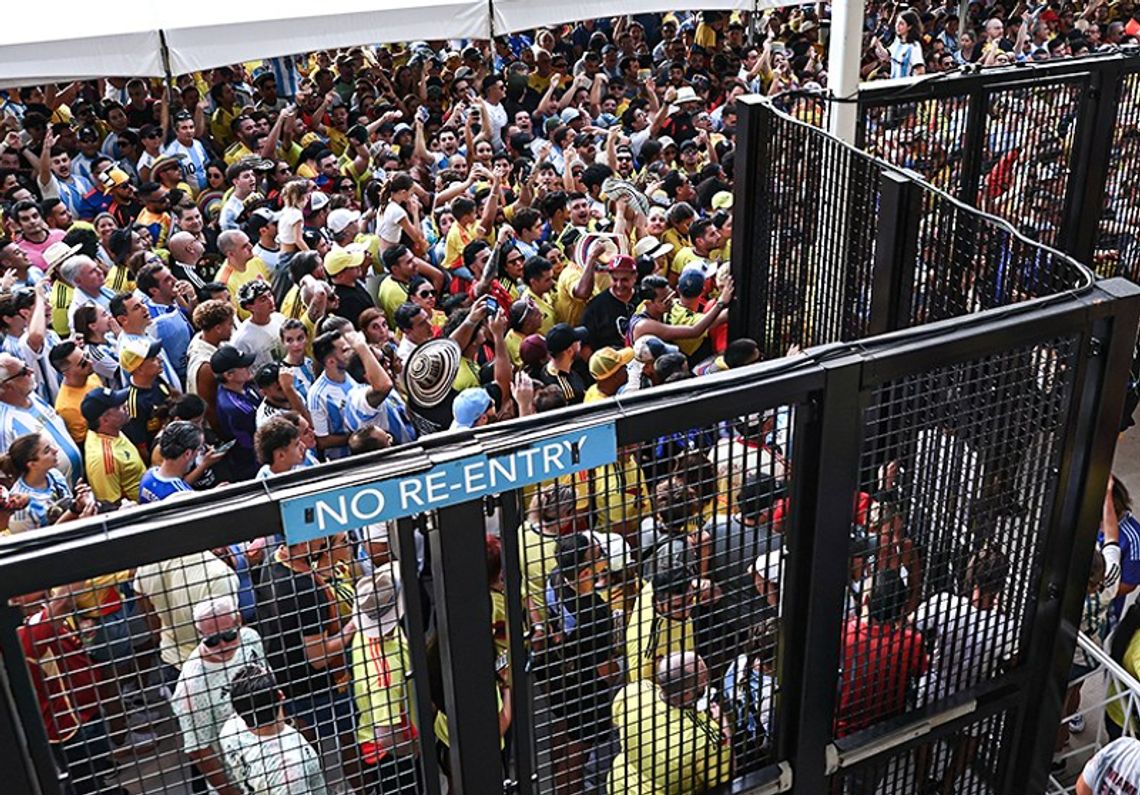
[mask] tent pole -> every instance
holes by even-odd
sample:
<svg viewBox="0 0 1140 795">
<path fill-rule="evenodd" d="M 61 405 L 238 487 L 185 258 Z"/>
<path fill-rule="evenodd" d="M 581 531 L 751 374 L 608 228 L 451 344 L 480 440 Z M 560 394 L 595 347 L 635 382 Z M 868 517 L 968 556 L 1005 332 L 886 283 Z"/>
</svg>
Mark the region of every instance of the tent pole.
<svg viewBox="0 0 1140 795">
<path fill-rule="evenodd" d="M 159 30 L 161 58 L 165 77 L 164 78 L 167 89 L 168 95 L 164 101 L 169 103 L 175 85 L 170 64 L 170 53 L 164 30 Z"/>
<path fill-rule="evenodd" d="M 860 82 L 861 52 L 863 33 L 863 0 L 838 0 L 833 6 L 833 13 L 829 44 L 829 90 L 834 100 L 829 115 L 829 131 L 843 142 L 854 145 L 856 135 L 857 105 L 854 101 L 858 93 Z"/>
</svg>

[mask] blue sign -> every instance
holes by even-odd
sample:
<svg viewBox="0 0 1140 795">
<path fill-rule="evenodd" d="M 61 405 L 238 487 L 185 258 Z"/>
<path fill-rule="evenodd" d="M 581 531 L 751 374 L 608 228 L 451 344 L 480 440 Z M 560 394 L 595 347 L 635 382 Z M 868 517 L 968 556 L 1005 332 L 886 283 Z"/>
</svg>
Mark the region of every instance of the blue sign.
<svg viewBox="0 0 1140 795">
<path fill-rule="evenodd" d="M 476 499 L 613 463 L 616 459 L 616 435 L 614 425 L 610 423 L 552 437 L 500 455 L 477 454 L 442 463 L 418 473 L 368 484 L 349 486 L 317 494 L 283 500 L 280 507 L 287 543 L 297 543 L 372 524 Z"/>
</svg>

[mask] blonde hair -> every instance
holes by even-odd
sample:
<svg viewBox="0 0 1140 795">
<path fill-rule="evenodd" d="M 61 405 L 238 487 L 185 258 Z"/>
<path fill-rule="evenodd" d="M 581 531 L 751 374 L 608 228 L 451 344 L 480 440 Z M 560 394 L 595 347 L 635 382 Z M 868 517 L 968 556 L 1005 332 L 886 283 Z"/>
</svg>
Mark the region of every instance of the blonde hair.
<svg viewBox="0 0 1140 795">
<path fill-rule="evenodd" d="M 293 179 L 286 183 L 281 190 L 281 199 L 283 206 L 300 209 L 309 191 L 310 183 L 307 179 Z"/>
</svg>

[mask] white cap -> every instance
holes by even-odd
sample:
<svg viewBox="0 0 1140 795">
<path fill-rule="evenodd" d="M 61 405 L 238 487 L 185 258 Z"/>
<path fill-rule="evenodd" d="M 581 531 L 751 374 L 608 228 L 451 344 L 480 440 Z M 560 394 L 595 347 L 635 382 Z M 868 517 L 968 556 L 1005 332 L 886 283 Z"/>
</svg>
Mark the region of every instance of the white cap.
<svg viewBox="0 0 1140 795">
<path fill-rule="evenodd" d="M 357 221 L 361 218 L 361 212 L 345 208 L 338 208 L 331 211 L 328 216 L 326 224 L 327 228 L 335 235 L 337 235 L 344 231 L 349 225 Z"/>
</svg>

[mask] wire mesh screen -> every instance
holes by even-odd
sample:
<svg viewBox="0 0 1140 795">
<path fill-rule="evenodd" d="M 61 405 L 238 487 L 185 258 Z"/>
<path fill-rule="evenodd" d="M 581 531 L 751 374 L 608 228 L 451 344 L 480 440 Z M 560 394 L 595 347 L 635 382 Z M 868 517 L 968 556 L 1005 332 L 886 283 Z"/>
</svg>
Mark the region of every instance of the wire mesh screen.
<svg viewBox="0 0 1140 795">
<path fill-rule="evenodd" d="M 766 271 L 766 284 L 762 301 L 762 338 L 767 358 L 782 356 L 792 343 L 804 347 L 866 336 L 870 310 L 880 172 L 875 163 L 820 131 L 807 128 L 782 115 L 772 114 L 772 127 L 764 169 L 764 191 L 769 201 L 767 254 L 768 263 L 752 263 L 753 268 Z"/>
<path fill-rule="evenodd" d="M 919 745 L 905 752 L 878 758 L 833 777 L 831 792 L 835 795 L 912 795 L 916 793 L 954 793 L 958 795 L 988 795 L 1001 791 L 1000 782 L 1005 775 L 1011 742 L 1012 721 L 1009 715 L 1001 713 L 969 724 L 958 733 Z"/>
<path fill-rule="evenodd" d="M 922 175 L 927 182 L 955 196 L 959 195 L 962 170 L 962 157 L 969 116 L 969 99 L 966 95 L 900 104 L 864 106 L 862 117 L 864 149 L 892 164 L 910 169 Z"/>
<path fill-rule="evenodd" d="M 945 195 L 927 190 L 923 195 L 911 312 L 911 325 L 919 325 L 1017 303 L 1070 289 L 1082 281 L 1082 274 L 1071 260 L 1037 244 L 1031 236 L 1022 237 Z"/>
<path fill-rule="evenodd" d="M 524 607 L 528 618 L 535 734 L 536 792 L 698 792 L 769 764 L 778 737 L 776 664 L 789 470 L 786 466 L 794 408 L 781 407 L 671 434 L 619 450 L 619 462 L 523 494 L 528 516 L 519 531 Z"/>
<path fill-rule="evenodd" d="M 1087 86 L 1085 80 L 995 91 L 989 95 L 983 133 L 982 169 L 977 204 L 979 208 L 1005 219 L 1025 234 L 1048 245 L 1057 245 L 1065 210 L 1067 189 L 1072 167 L 1073 147 L 1080 99 Z"/>
<path fill-rule="evenodd" d="M 417 792 L 420 788 L 418 722 L 414 717 L 408 635 L 401 625 L 403 596 L 384 525 L 291 546 L 271 537 L 187 555 L 54 588 L 19 600 L 27 619 L 18 631 L 57 767 L 68 775 L 66 793 L 140 793 Z"/>
<path fill-rule="evenodd" d="M 842 635 L 842 661 L 834 735 L 840 738 L 983 683 L 1017 667 L 1034 599 L 1041 538 L 1047 525 L 1071 394 L 1078 339 L 1063 337 L 894 380 L 877 387 L 868 410 L 860 491 L 857 495 L 849 555 L 850 575 L 847 616 Z"/>
<path fill-rule="evenodd" d="M 1098 274 L 1105 276 L 1123 276 L 1140 283 L 1140 198 L 1134 177 L 1136 166 L 1140 161 L 1140 73 L 1131 73 L 1123 76 L 1105 187 L 1105 197 L 1094 261 Z"/>
</svg>

